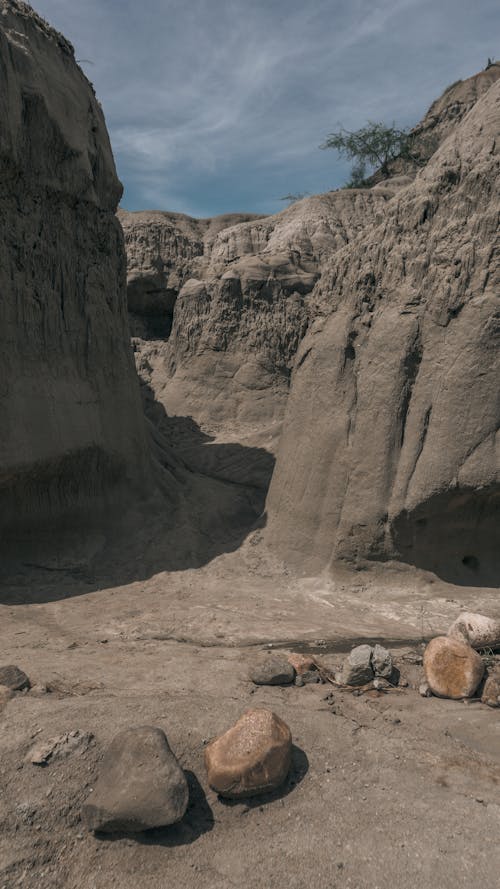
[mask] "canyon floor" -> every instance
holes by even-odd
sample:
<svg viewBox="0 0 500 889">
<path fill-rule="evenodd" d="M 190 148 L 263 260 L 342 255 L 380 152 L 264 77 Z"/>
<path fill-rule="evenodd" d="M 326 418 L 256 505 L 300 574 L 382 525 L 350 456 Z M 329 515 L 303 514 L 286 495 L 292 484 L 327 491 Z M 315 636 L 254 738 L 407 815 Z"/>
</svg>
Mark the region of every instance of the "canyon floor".
<svg viewBox="0 0 500 889">
<path fill-rule="evenodd" d="M 2 662 L 16 664 L 27 672 L 35 688 L 10 699 L 0 716 L 0 887 L 103 889 L 107 887 L 160 889 L 170 886 L 222 889 L 243 885 L 257 889 L 337 889 L 460 887 L 497 889 L 500 870 L 500 712 L 479 704 L 422 698 L 418 693 L 423 641 L 445 629 L 462 607 L 499 614 L 495 590 L 453 586 L 409 568 L 348 572 L 333 578 L 294 579 L 268 561 L 254 531 L 236 552 L 223 554 L 199 569 L 162 573 L 121 586 L 101 587 L 94 579 L 60 569 L 28 567 L 3 584 L 0 611 Z M 100 838 L 84 831 L 78 811 L 95 780 L 106 744 L 123 727 L 147 723 L 163 728 L 190 781 L 190 806 L 181 824 L 141 835 Z M 203 764 L 204 743 L 230 725 L 247 706 L 269 706 L 290 724 L 295 745 L 293 771 L 281 793 L 229 805 L 209 789 Z M 385 641 L 410 687 L 353 696 L 325 683 L 300 687 L 255 687 L 246 676 L 255 653 L 266 646 L 313 651 L 330 667 L 341 663 L 344 652 L 360 639 Z M 91 732 L 96 737 L 89 749 L 39 768 L 25 760 L 33 744 L 75 729 Z"/>
</svg>

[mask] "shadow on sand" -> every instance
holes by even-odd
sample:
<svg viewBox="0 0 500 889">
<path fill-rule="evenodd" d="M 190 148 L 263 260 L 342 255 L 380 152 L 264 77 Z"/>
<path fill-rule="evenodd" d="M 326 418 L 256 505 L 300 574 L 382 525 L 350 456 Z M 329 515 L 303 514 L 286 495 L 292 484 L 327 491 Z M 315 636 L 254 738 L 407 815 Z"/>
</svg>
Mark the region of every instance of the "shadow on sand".
<svg viewBox="0 0 500 889">
<path fill-rule="evenodd" d="M 14 530 L 11 526 L 3 536 L 0 557 L 0 603 L 13 604 L 42 603 L 145 580 L 159 573 L 199 568 L 222 554 L 237 551 L 250 532 L 265 525 L 265 500 L 274 466 L 274 456 L 263 448 L 247 447 L 236 442 L 219 443 L 201 430 L 191 417 L 168 417 L 162 405 L 155 400 L 149 387 L 143 386 L 143 397 L 150 438 L 154 484 L 147 496 L 127 488 L 123 495 L 99 510 L 91 500 L 77 511 L 66 510 L 62 518 L 35 521 L 29 517 Z"/>
</svg>

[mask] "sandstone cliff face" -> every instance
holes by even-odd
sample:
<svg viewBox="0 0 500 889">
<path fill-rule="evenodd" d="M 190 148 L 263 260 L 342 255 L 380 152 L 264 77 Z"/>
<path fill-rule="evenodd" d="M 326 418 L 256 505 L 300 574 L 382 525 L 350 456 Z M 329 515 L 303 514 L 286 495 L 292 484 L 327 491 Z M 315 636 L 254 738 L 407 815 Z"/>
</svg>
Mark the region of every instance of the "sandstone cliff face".
<svg viewBox="0 0 500 889">
<path fill-rule="evenodd" d="M 144 484 L 148 474 L 142 413 L 128 337 L 125 296 L 125 258 L 122 233 L 114 212 L 121 193 L 102 113 L 91 86 L 75 62 L 72 46 L 37 16 L 30 7 L 15 0 L 0 0 L 0 280 L 1 284 L 0 315 L 0 530 L 19 536 L 61 518 L 64 523 L 106 501 L 115 500 L 121 487 L 133 481 Z"/>
<path fill-rule="evenodd" d="M 252 214 L 229 214 L 207 219 L 195 219 L 184 214 L 155 211 L 128 212 L 120 209 L 117 214 L 123 229 L 127 254 L 127 293 L 132 335 L 145 338 L 167 338 L 171 329 L 174 306 L 181 287 L 189 278 L 200 276 L 208 263 L 213 242 L 221 229 L 255 218 Z"/>
<path fill-rule="evenodd" d="M 230 225 L 230 217 L 196 221 L 169 214 L 120 214 L 126 237 L 129 260 L 129 303 L 134 309 L 137 277 L 142 290 L 152 279 L 146 270 L 161 261 L 163 282 L 168 268 L 168 285 L 159 291 L 155 311 L 162 305 L 164 330 L 170 326 L 166 319 L 174 302 L 171 333 L 166 343 L 135 341 L 138 370 L 169 414 L 188 414 L 211 429 L 243 432 L 282 421 L 295 353 L 311 318 L 308 303 L 326 257 L 345 246 L 384 205 L 388 196 L 367 190 L 362 192 L 338 192 L 305 199 L 275 216 L 255 218 Z M 206 232 L 203 242 L 190 234 L 200 226 Z M 134 315 L 131 332 L 138 332 Z M 165 294 L 171 285 L 171 298 Z"/>
<path fill-rule="evenodd" d="M 268 500 L 270 542 L 293 566 L 306 571 L 322 570 L 336 559 L 352 560 L 397 558 L 427 568 L 459 583 L 496 582 L 498 577 L 499 462 L 499 247 L 498 232 L 500 83 L 494 83 L 451 133 L 416 179 L 388 200 L 383 220 L 368 226 L 327 264 L 315 292 L 318 317 L 303 341 L 297 357 L 284 428 Z"/>
</svg>

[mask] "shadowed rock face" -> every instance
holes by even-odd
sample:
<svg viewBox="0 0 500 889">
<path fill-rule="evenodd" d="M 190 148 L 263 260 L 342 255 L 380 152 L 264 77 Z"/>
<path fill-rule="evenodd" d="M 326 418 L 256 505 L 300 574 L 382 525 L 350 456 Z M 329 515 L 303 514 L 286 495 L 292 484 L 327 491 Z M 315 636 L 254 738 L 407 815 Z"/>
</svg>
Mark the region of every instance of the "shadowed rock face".
<svg viewBox="0 0 500 889">
<path fill-rule="evenodd" d="M 122 233 L 114 213 L 122 190 L 117 177 L 102 112 L 90 85 L 75 62 L 72 46 L 37 16 L 30 7 L 14 0 L 0 0 L 0 181 L 0 341 L 0 533 L 7 524 L 11 537 L 46 525 L 49 521 L 91 512 L 94 505 L 116 500 L 123 483 L 145 484 L 148 474 L 141 405 L 128 338 L 125 296 L 125 258 Z"/>
<path fill-rule="evenodd" d="M 316 291 L 319 316 L 302 342 L 297 358 L 284 428 L 268 500 L 270 541 L 289 562 L 304 570 L 319 570 L 335 559 L 351 560 L 398 558 L 432 570 L 451 580 L 468 583 L 498 581 L 499 457 L 499 250 L 498 231 L 500 82 L 488 90 L 445 141 L 416 179 L 387 202 L 383 222 L 369 226 L 326 265 Z"/>
</svg>

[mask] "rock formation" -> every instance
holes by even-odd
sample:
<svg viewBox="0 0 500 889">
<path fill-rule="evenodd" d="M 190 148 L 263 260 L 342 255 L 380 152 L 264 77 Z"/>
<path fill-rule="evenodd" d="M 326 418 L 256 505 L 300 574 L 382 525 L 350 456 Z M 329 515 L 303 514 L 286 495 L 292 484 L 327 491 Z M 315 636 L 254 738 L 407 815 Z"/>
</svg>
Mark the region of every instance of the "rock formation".
<svg viewBox="0 0 500 889">
<path fill-rule="evenodd" d="M 174 214 L 119 213 L 125 232 L 129 262 L 129 305 L 132 315 L 132 333 L 141 332 L 137 318 L 139 305 L 151 304 L 153 316 L 153 343 L 142 322 L 142 337 L 134 341 L 139 372 L 169 414 L 189 414 L 210 429 L 237 430 L 242 434 L 281 422 L 288 394 L 291 369 L 300 340 L 307 330 L 310 315 L 308 301 L 327 257 L 358 235 L 368 220 L 373 220 L 388 196 L 374 191 L 356 192 L 342 191 L 308 198 L 274 216 L 256 218 L 234 224 L 234 216 L 198 221 Z M 157 342 L 162 329 L 166 337 L 173 309 L 171 332 L 167 342 Z M 157 279 L 152 270 L 161 266 Z M 206 231 L 203 242 L 197 232 Z M 148 287 L 150 296 L 143 296 Z"/>
<path fill-rule="evenodd" d="M 364 190 L 343 190 L 305 199 L 274 216 L 239 220 L 232 218 L 198 221 L 174 214 L 121 214 L 129 256 L 129 302 L 137 363 L 147 396 L 171 415 L 188 415 L 224 440 L 246 442 L 279 454 L 268 499 L 268 543 L 290 566 L 308 573 L 324 569 L 339 559 L 360 565 L 365 560 L 401 559 L 460 583 L 496 583 L 498 562 L 495 528 L 498 517 L 498 284 L 497 221 L 499 64 L 449 87 L 414 131 L 421 136 L 425 166 L 393 170 L 395 175 Z M 184 449 L 192 466 L 237 482 L 239 474 L 264 490 L 270 474 L 243 461 L 214 467 L 207 448 L 194 452 Z M 285 428 L 277 449 L 285 407 Z M 143 321 L 150 310 L 154 325 Z"/>
<path fill-rule="evenodd" d="M 499 270 L 498 213 L 499 175 L 498 130 L 500 106 L 500 84 L 497 80 L 477 102 L 410 185 L 403 187 L 386 204 L 383 220 L 369 226 L 326 264 L 315 291 L 318 315 L 301 344 L 296 361 L 285 423 L 268 500 L 270 544 L 299 570 L 321 571 L 335 560 L 402 559 L 461 583 L 493 583 L 498 577 L 499 460 L 498 456 L 500 307 L 498 300 Z"/>
<path fill-rule="evenodd" d="M 141 406 L 128 337 L 125 284 L 125 257 L 122 233 L 114 212 L 121 194 L 102 111 L 91 86 L 76 63 L 72 46 L 21 1 L 0 0 L 0 166 L 1 192 L 0 283 L 0 392 L 0 533 L 12 540 L 44 529 L 55 520 L 67 526 L 106 502 L 117 502 L 119 489 L 133 482 L 142 487 L 149 476 Z"/>
</svg>

